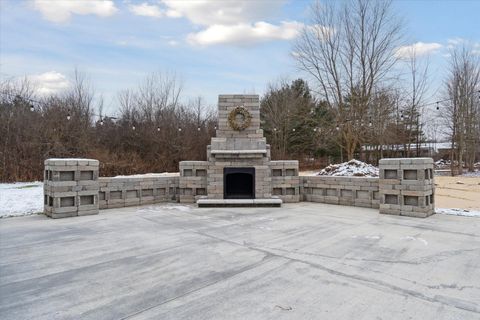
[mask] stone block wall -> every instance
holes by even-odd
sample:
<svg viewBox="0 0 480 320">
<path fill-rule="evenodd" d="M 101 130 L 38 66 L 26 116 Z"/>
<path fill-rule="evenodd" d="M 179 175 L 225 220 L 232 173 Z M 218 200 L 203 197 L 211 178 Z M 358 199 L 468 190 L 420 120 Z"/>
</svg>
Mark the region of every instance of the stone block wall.
<svg viewBox="0 0 480 320">
<path fill-rule="evenodd" d="M 272 195 L 280 198 L 284 202 L 300 202 L 300 177 L 298 176 L 299 172 L 299 165 L 298 161 L 294 160 L 286 160 L 284 161 L 271 161 L 270 164 L 271 173 L 272 189 Z"/>
<path fill-rule="evenodd" d="M 44 213 L 53 218 L 59 218 L 93 214 L 98 214 L 99 209 L 123 207 L 171 201 L 175 202 L 192 203 L 214 190 L 212 199 L 223 199 L 223 169 L 230 166 L 255 168 L 255 182 L 261 194 L 256 194 L 256 198 L 276 196 L 286 202 L 306 201 L 353 206 L 379 208 L 380 213 L 418 217 L 427 217 L 434 213 L 434 195 L 433 160 L 429 158 L 387 159 L 380 160 L 380 178 L 316 176 L 298 176 L 298 161 L 271 161 L 264 163 L 264 159 L 250 160 L 216 161 L 214 167 L 207 161 L 181 161 L 180 166 L 180 174 L 155 174 L 98 178 L 99 161 L 91 159 L 49 159 L 45 160 L 44 193 Z"/>
<path fill-rule="evenodd" d="M 179 201 L 182 203 L 192 203 L 196 202 L 199 198 L 207 196 L 207 175 L 208 161 L 181 161 L 179 164 L 180 175 L 179 184 Z"/>
<path fill-rule="evenodd" d="M 379 182 L 380 196 L 381 200 L 380 205 L 380 213 L 385 214 L 400 215 L 418 217 L 427 217 L 434 214 L 434 189 L 433 166 L 433 159 L 429 158 L 393 158 L 389 159 L 381 159 L 379 163 L 380 175 Z"/>
<path fill-rule="evenodd" d="M 302 176 L 301 179 L 303 201 L 307 201 L 323 203 L 374 208 L 379 208 L 379 183 L 378 178 L 352 177 L 315 176 Z"/>
<path fill-rule="evenodd" d="M 99 194 L 98 174 L 99 170 L 99 161 L 92 159 L 79 159 L 67 158 L 59 159 L 54 158 L 45 160 L 44 164 L 45 168 L 44 173 L 44 211 L 46 215 L 52 218 L 60 218 L 87 215 L 98 214 L 99 208 L 98 194 Z"/>
<path fill-rule="evenodd" d="M 178 175 L 171 175 L 154 174 L 150 175 L 121 176 L 115 177 L 103 177 L 99 178 L 99 193 L 98 193 L 100 209 L 115 208 L 142 205 L 170 201 L 178 201 L 178 195 L 179 179 Z"/>
</svg>

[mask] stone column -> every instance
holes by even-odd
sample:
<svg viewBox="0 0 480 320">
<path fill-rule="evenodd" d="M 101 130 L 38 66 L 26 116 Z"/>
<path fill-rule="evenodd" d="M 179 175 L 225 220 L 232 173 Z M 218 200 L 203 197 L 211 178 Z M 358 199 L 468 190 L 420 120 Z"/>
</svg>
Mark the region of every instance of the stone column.
<svg viewBox="0 0 480 320">
<path fill-rule="evenodd" d="M 60 218 L 87 215 L 98 214 L 99 210 L 98 198 L 99 190 L 98 175 L 99 177 L 99 161 L 91 159 L 52 158 L 45 160 L 44 183 L 44 211 L 46 215 L 52 218 Z"/>
<path fill-rule="evenodd" d="M 380 174 L 379 181 L 380 205 L 380 213 L 385 214 L 399 215 L 425 218 L 435 213 L 434 210 L 434 191 L 433 168 L 433 159 L 429 158 L 394 158 L 390 159 L 381 159 L 379 163 Z"/>
<path fill-rule="evenodd" d="M 199 199 L 207 196 L 207 175 L 208 161 L 180 161 L 179 166 L 180 175 L 179 180 L 179 199 L 180 203 L 195 203 Z"/>
</svg>

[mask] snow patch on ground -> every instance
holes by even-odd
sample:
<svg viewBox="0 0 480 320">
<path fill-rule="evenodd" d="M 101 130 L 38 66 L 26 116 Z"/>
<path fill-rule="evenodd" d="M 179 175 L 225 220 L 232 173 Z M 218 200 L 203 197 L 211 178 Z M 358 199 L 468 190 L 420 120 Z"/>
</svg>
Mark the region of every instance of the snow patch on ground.
<svg viewBox="0 0 480 320">
<path fill-rule="evenodd" d="M 434 162 L 434 168 L 439 169 L 449 168 L 452 161 L 448 160 L 441 159 Z"/>
<path fill-rule="evenodd" d="M 0 184 L 0 218 L 8 217 L 29 215 L 43 212 L 43 182 L 19 182 L 17 183 Z"/>
<path fill-rule="evenodd" d="M 149 173 L 145 174 L 127 175 L 119 175 L 111 178 L 114 178 L 112 179 L 121 178 L 152 178 L 168 176 L 179 176 L 179 172 L 169 173 L 171 172 L 164 172 L 162 173 Z"/>
<path fill-rule="evenodd" d="M 372 239 L 377 240 L 381 239 L 381 236 L 377 235 L 365 235 L 361 236 L 354 235 L 350 236 L 350 237 L 355 239 L 360 237 L 361 238 L 368 239 Z"/>
<path fill-rule="evenodd" d="M 480 170 L 476 170 L 478 171 L 470 172 L 464 172 L 462 175 L 462 176 L 467 177 L 480 177 Z"/>
<path fill-rule="evenodd" d="M 139 207 L 136 211 L 140 213 L 144 212 L 146 213 L 159 212 L 162 210 L 176 210 L 184 212 L 187 212 L 192 210 L 191 206 L 182 205 L 170 203 L 169 204 L 163 203 L 157 203 L 159 204 L 155 204 L 145 207 Z"/>
<path fill-rule="evenodd" d="M 421 238 L 418 238 L 419 242 L 420 240 L 426 247 L 428 244 L 428 243 L 425 239 Z"/>
<path fill-rule="evenodd" d="M 451 160 L 447 160 L 441 159 L 436 161 L 435 160 L 434 165 L 435 169 L 437 169 L 437 173 L 450 173 Z M 463 174 L 462 172 L 461 176 L 472 177 L 480 177 L 480 162 L 474 163 L 474 165 L 473 172 L 468 172 L 466 168 L 465 169 L 465 164 L 466 163 L 462 162 L 463 170 Z M 454 162 L 455 166 L 458 166 L 458 162 L 456 161 Z"/>
<path fill-rule="evenodd" d="M 317 175 L 330 176 L 348 176 L 371 177 L 379 177 L 379 169 L 372 165 L 354 159 L 347 162 L 342 163 L 338 164 L 333 164 L 328 166 L 319 172 L 318 171 Z"/>
<path fill-rule="evenodd" d="M 167 204 L 169 205 L 163 205 L 160 207 L 161 209 L 172 210 L 176 210 L 184 212 L 187 212 L 192 210 L 192 208 L 191 206 L 179 205 L 171 204 Z"/>
<path fill-rule="evenodd" d="M 452 215 L 459 216 L 478 217 L 480 217 L 480 211 L 464 209 L 454 208 L 436 208 L 435 211 L 438 214 Z"/>
<path fill-rule="evenodd" d="M 424 240 L 426 239 L 420 238 L 419 238 L 411 236 L 407 236 L 402 238 L 404 240 L 414 241 L 418 241 L 422 242 L 425 246 L 428 246 L 428 241 Z"/>
<path fill-rule="evenodd" d="M 263 226 L 259 226 L 256 228 L 268 231 L 271 231 L 272 229 L 273 228 Z"/>
</svg>

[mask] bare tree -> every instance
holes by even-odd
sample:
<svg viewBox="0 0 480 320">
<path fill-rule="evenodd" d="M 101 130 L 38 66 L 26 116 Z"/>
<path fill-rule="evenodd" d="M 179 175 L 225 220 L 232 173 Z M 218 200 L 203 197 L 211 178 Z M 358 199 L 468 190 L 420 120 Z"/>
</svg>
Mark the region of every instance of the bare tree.
<svg viewBox="0 0 480 320">
<path fill-rule="evenodd" d="M 402 118 L 402 123 L 404 127 L 403 133 L 406 135 L 403 138 L 403 143 L 406 157 L 410 157 L 414 155 L 412 152 L 411 147 L 414 143 L 416 146 L 416 152 L 415 156 L 420 156 L 420 145 L 423 139 L 422 134 L 423 120 L 421 116 L 424 112 L 424 107 L 428 90 L 428 75 L 429 63 L 428 56 L 420 60 L 417 55 L 416 49 L 412 48 L 405 60 L 409 70 L 408 74 L 409 76 L 407 89 L 405 91 L 403 99 Z"/>
<path fill-rule="evenodd" d="M 0 83 L 0 149 L 0 180 L 5 181 L 12 180 L 17 178 L 21 170 L 19 166 L 23 166 L 27 164 L 19 160 L 29 158 L 28 151 L 28 146 L 22 143 L 24 137 L 27 143 L 31 143 L 35 138 L 39 123 L 34 114 L 30 111 L 31 105 L 28 99 L 34 97 L 34 88 L 31 82 L 26 78 L 20 81 L 13 79 L 8 79 Z"/>
<path fill-rule="evenodd" d="M 369 110 L 369 120 L 367 134 L 365 140 L 369 142 L 364 146 L 368 149 L 369 153 L 373 153 L 374 158 L 368 157 L 367 160 L 371 162 L 378 163 L 379 160 L 388 154 L 388 147 L 396 143 L 398 136 L 396 128 L 396 112 L 399 101 L 399 93 L 392 88 L 386 88 L 383 91 L 377 90 L 371 99 Z"/>
<path fill-rule="evenodd" d="M 288 90 L 289 86 L 286 80 L 279 80 L 278 83 L 269 83 L 265 96 L 262 100 L 261 107 L 261 113 L 263 122 L 267 124 L 266 134 L 272 136 L 269 140 L 272 146 L 272 152 L 274 157 L 285 158 L 287 154 L 288 146 L 288 140 L 293 128 L 291 115 L 293 115 L 296 107 L 295 101 L 297 98 Z"/>
<path fill-rule="evenodd" d="M 341 144 L 349 158 L 353 158 L 355 151 L 364 138 L 364 126 L 368 121 L 367 116 L 372 97 L 376 90 L 384 86 L 383 82 L 387 81 L 391 70 L 396 61 L 395 51 L 399 44 L 402 24 L 392 11 L 391 1 L 348 0 L 341 3 L 334 1 L 316 3 L 311 7 L 312 23 L 304 28 L 295 46 L 295 56 L 299 67 L 313 78 L 319 95 L 336 111 L 336 120 L 340 128 Z"/>
<path fill-rule="evenodd" d="M 88 77 L 75 70 L 69 89 L 44 97 L 35 97 L 34 88 L 29 81 L 4 81 L 0 83 L 0 181 L 30 181 L 43 178 L 43 159 L 50 157 L 89 157 L 99 159 L 101 163 L 101 174 L 107 175 L 171 171 L 178 171 L 178 161 L 188 159 L 206 160 L 206 146 L 214 132 L 215 116 L 200 97 L 185 105 L 181 103 L 181 85 L 177 77 L 171 74 L 153 73 L 136 89 L 122 91 L 119 95 L 120 110 L 117 117 L 108 117 L 102 114 L 103 99 L 99 99 Z M 95 119 L 94 110 L 100 110 L 101 119 Z"/>
<path fill-rule="evenodd" d="M 447 98 L 444 103 L 445 112 L 442 113 L 446 124 L 451 141 L 451 161 L 452 165 L 451 170 L 453 175 L 457 169 L 461 174 L 464 161 L 465 161 L 470 172 L 474 170 L 474 164 L 480 140 L 480 104 L 479 100 L 480 86 L 480 61 L 466 46 L 455 49 L 451 52 L 451 58 L 449 74 L 445 86 L 445 94 Z M 454 168 L 456 163 L 459 168 Z"/>
<path fill-rule="evenodd" d="M 46 97 L 34 96 L 35 88 L 27 80 L 19 81 L 8 81 L 1 84 L 0 133 L 0 141 L 2 146 L 0 164 L 1 162 L 1 177 L 2 181 L 29 180 L 41 178 L 44 158 L 55 156 L 61 157 L 78 156 L 87 156 L 95 147 L 92 131 L 92 120 L 94 104 L 94 92 L 87 79 L 80 72 L 75 72 L 72 82 L 72 86 L 65 91 Z"/>
<path fill-rule="evenodd" d="M 198 97 L 186 104 L 181 102 L 182 87 L 181 82 L 175 74 L 156 72 L 148 75 L 138 88 L 123 91 L 119 94 L 120 112 L 118 124 L 125 129 L 119 134 L 121 138 L 116 147 L 141 157 L 142 161 L 136 161 L 153 170 L 176 170 L 179 161 L 187 159 L 195 159 L 202 160 L 206 157 L 205 148 L 213 132 L 214 115 L 210 112 L 202 99 Z M 138 171 L 145 170 L 139 167 Z"/>
</svg>

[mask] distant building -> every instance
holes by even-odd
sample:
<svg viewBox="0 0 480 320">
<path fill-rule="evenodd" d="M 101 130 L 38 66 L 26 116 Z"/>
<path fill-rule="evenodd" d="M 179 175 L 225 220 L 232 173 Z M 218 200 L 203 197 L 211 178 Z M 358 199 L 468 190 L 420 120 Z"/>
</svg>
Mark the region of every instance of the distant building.
<svg viewBox="0 0 480 320">
<path fill-rule="evenodd" d="M 364 161 L 371 162 L 384 157 L 392 158 L 401 157 L 408 157 L 408 148 L 410 151 L 410 155 L 417 157 L 431 157 L 435 159 L 449 159 L 451 148 L 451 142 L 427 142 L 418 144 L 418 152 L 417 149 L 417 144 L 413 143 L 408 145 L 399 144 L 395 145 L 363 145 L 361 148 L 360 158 Z"/>
</svg>

